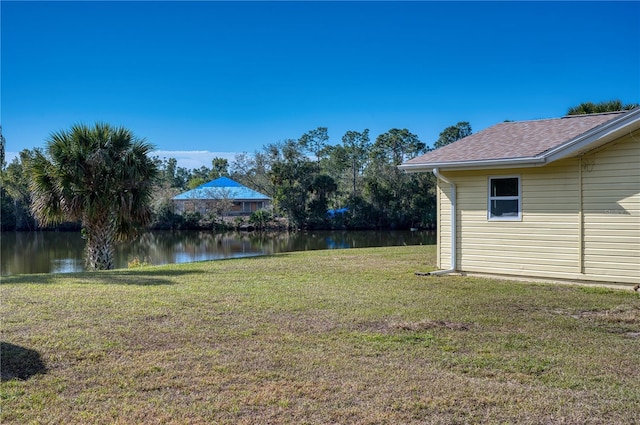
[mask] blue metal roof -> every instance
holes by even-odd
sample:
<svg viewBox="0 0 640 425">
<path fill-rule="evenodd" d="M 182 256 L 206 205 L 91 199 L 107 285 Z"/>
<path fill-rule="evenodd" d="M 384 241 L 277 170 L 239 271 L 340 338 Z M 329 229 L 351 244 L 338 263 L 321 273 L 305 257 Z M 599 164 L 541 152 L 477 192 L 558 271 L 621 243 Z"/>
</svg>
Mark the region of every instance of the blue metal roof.
<svg viewBox="0 0 640 425">
<path fill-rule="evenodd" d="M 271 200 L 268 196 L 246 187 L 235 181 L 227 177 L 222 177 L 205 183 L 189 191 L 183 193 L 172 198 L 174 200 L 190 200 L 221 199 L 223 198 L 237 200 L 253 200 L 258 201 Z"/>
</svg>

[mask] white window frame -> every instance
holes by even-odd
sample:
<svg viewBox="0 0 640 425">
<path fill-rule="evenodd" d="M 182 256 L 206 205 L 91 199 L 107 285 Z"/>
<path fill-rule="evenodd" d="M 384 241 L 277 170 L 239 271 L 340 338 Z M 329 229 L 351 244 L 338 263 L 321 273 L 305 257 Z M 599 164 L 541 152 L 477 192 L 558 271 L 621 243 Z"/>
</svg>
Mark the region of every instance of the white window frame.
<svg viewBox="0 0 640 425">
<path fill-rule="evenodd" d="M 501 175 L 499 176 L 489 176 L 487 186 L 488 184 L 487 192 L 488 196 L 487 209 L 487 217 L 488 221 L 522 221 L 522 192 L 521 177 L 518 175 Z M 505 179 L 511 179 L 516 177 L 518 184 L 518 192 L 517 196 L 492 196 L 491 192 L 492 180 Z M 501 201 L 499 200 L 508 201 L 517 200 L 518 212 L 516 216 L 492 216 L 491 211 L 491 205 L 492 201 Z"/>
</svg>

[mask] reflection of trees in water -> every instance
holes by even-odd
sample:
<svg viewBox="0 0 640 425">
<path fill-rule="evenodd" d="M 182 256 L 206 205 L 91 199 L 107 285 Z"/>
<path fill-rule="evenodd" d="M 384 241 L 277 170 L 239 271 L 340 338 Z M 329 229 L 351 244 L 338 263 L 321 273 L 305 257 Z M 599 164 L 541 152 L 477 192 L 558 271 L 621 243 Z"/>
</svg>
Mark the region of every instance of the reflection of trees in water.
<svg viewBox="0 0 640 425">
<path fill-rule="evenodd" d="M 258 255 L 263 253 L 259 245 L 257 245 L 248 237 L 238 233 L 218 233 L 199 231 L 161 231 L 146 233 L 138 240 L 121 249 L 119 253 L 119 260 L 125 264 L 135 257 L 148 260 L 153 264 L 161 264 L 212 259 L 227 258 L 248 255 Z"/>
<path fill-rule="evenodd" d="M 292 239 L 294 239 L 296 234 L 287 232 L 270 232 L 260 232 L 248 233 L 247 237 L 252 244 L 261 250 L 262 253 L 267 255 L 270 254 L 287 251 Z"/>
<path fill-rule="evenodd" d="M 56 271 L 72 272 L 83 270 L 84 242 L 79 232 L 35 231 L 37 232 L 2 232 L 1 270 L 3 274 L 16 273 L 21 273 L 26 269 L 44 270 L 48 273 L 52 267 Z M 54 264 L 62 258 L 75 260 L 64 264 Z"/>
<path fill-rule="evenodd" d="M 188 257 L 195 261 L 210 259 L 238 257 L 249 255 L 267 255 L 282 252 L 313 250 L 412 245 L 433 244 L 435 235 L 429 232 L 320 231 L 314 232 L 241 232 L 218 233 L 199 231 L 160 231 L 147 233 L 121 253 L 124 265 L 135 256 L 141 259 L 147 259 L 153 264 L 160 264 L 182 262 Z"/>
<path fill-rule="evenodd" d="M 267 255 L 276 253 L 308 250 L 358 248 L 376 246 L 413 245 L 427 245 L 435 243 L 435 233 L 422 231 L 415 232 L 401 231 L 324 231 L 287 233 L 274 231 L 217 233 L 204 231 L 155 231 L 142 234 L 138 240 L 116 246 L 116 268 L 126 268 L 129 261 L 135 258 L 156 265 L 258 255 Z M 79 232 L 2 232 L 2 253 L 0 257 L 2 274 L 73 272 L 83 270 L 84 241 Z"/>
<path fill-rule="evenodd" d="M 392 246 L 415 245 L 430 245 L 435 243 L 435 232 L 410 232 L 402 231 L 398 232 L 390 231 L 324 231 L 322 232 L 310 232 L 302 234 L 293 234 L 289 239 L 286 247 L 286 251 L 296 251 L 326 249 L 339 249 Z"/>
</svg>

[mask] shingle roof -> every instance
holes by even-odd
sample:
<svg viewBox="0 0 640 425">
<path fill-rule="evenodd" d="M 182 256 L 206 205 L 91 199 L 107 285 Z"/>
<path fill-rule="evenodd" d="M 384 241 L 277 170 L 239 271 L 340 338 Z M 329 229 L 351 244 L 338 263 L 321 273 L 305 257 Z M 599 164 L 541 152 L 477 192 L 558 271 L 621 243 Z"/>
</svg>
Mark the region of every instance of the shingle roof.
<svg viewBox="0 0 640 425">
<path fill-rule="evenodd" d="M 224 198 L 238 200 L 249 200 L 262 201 L 272 199 L 267 196 L 249 188 L 227 177 L 222 177 L 205 183 L 189 191 L 183 193 L 172 198 L 175 200 L 190 200 L 219 199 Z"/>
<path fill-rule="evenodd" d="M 408 166 L 436 164 L 444 167 L 447 163 L 476 162 L 543 157 L 548 152 L 565 144 L 626 114 L 628 111 L 598 114 L 568 116 L 560 118 L 515 122 L 505 122 L 495 125 L 477 133 L 435 150 L 405 162 L 402 167 Z"/>
</svg>

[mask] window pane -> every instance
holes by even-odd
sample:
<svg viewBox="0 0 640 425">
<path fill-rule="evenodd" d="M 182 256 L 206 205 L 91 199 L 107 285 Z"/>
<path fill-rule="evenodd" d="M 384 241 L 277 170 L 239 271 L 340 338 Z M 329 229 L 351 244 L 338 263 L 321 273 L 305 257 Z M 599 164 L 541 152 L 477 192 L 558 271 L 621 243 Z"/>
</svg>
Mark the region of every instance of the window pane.
<svg viewBox="0 0 640 425">
<path fill-rule="evenodd" d="M 491 196 L 518 196 L 518 178 L 502 178 L 498 179 L 494 178 L 495 179 L 491 179 Z"/>
<path fill-rule="evenodd" d="M 493 200 L 490 202 L 491 206 L 491 212 L 490 210 L 491 217 L 518 217 L 518 200 Z"/>
</svg>

